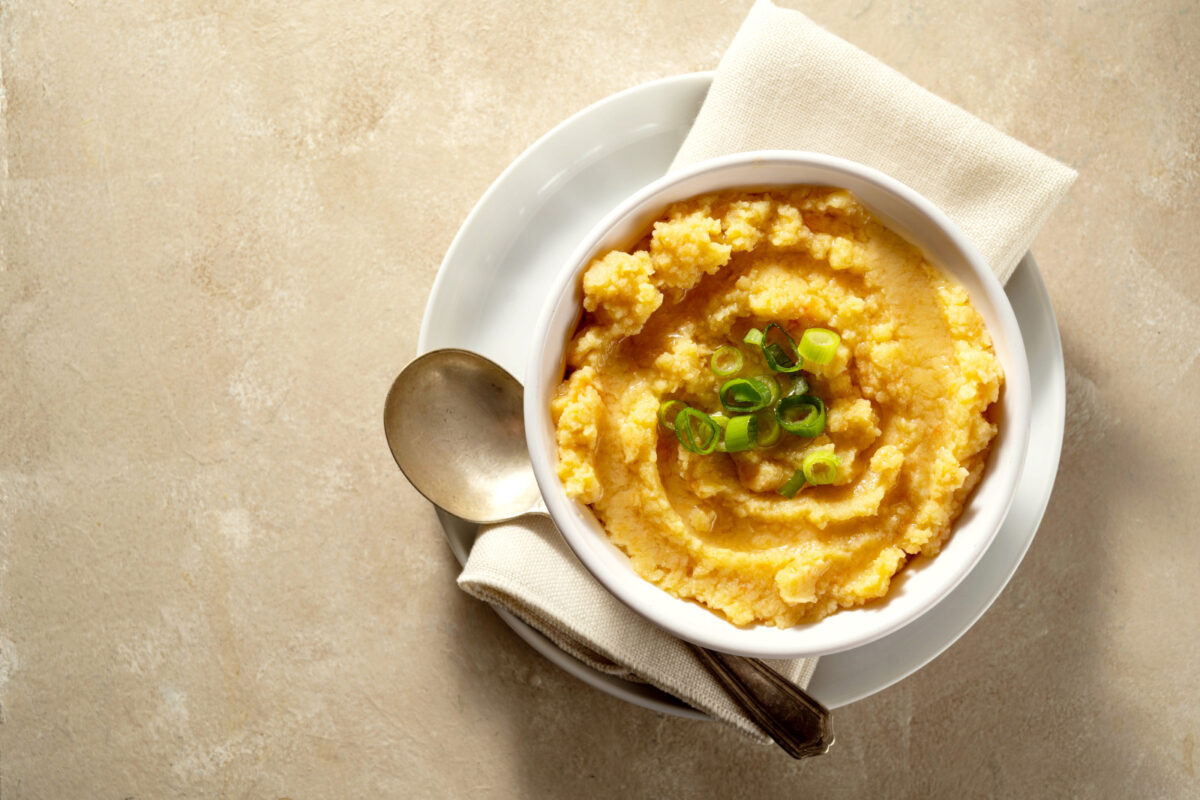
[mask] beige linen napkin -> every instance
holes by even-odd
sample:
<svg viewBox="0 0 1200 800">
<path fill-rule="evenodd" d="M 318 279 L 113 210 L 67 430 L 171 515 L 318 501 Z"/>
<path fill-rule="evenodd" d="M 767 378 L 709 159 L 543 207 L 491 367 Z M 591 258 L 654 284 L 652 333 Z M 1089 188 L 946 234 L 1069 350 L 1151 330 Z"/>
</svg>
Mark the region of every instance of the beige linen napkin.
<svg viewBox="0 0 1200 800">
<path fill-rule="evenodd" d="M 753 8 L 719 66 L 705 102 L 671 169 L 723 154 L 758 149 L 804 149 L 833 154 L 871 165 L 901 180 L 937 204 L 966 232 L 1003 282 L 1010 275 L 1036 233 L 1075 179 L 1074 171 L 1016 141 L 926 90 L 794 11 L 782 10 L 762 0 Z M 494 526 L 481 531 L 457 584 L 472 595 L 513 612 L 578 659 L 606 673 L 647 682 L 762 741 L 766 738 L 729 698 L 685 646 L 633 612 L 603 589 L 576 559 L 551 523 L 537 519 Z M 807 685 L 816 666 L 816 658 L 769 662 L 801 687 Z"/>
<path fill-rule="evenodd" d="M 946 212 L 980 251 L 1001 282 L 1005 282 L 1075 178 L 1075 171 L 1006 135 L 958 107 L 926 91 L 856 47 L 822 29 L 803 15 L 761 0 L 753 8 L 719 66 L 712 85 L 692 129 L 672 164 L 672 170 L 719 155 L 762 149 L 810 150 L 850 159 L 877 168 L 913 188 Z"/>
</svg>

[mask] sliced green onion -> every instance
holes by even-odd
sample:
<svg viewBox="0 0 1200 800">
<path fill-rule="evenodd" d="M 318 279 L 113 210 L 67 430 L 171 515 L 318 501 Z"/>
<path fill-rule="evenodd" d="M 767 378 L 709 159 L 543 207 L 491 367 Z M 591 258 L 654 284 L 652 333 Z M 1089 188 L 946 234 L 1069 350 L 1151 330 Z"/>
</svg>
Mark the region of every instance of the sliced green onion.
<svg viewBox="0 0 1200 800">
<path fill-rule="evenodd" d="M 738 452 L 750 449 L 755 445 L 757 438 L 757 418 L 753 415 L 748 414 L 732 417 L 725 429 L 724 442 L 727 452 Z"/>
<path fill-rule="evenodd" d="M 772 410 L 764 410 L 757 413 L 757 424 L 758 428 L 757 441 L 757 447 L 766 448 L 775 445 L 780 439 L 782 430 Z"/>
<path fill-rule="evenodd" d="M 817 364 L 827 364 L 833 359 L 840 341 L 840 336 L 832 331 L 822 328 L 808 328 L 803 334 L 797 349 L 800 356 L 807 360 Z"/>
<path fill-rule="evenodd" d="M 837 480 L 840 468 L 840 460 L 836 454 L 827 450 L 811 451 L 803 458 L 801 470 L 806 481 L 815 485 L 824 485 L 832 483 Z"/>
<path fill-rule="evenodd" d="M 823 400 L 813 395 L 804 394 L 786 397 L 780 400 L 775 409 L 775 414 L 781 427 L 786 431 L 795 435 L 807 437 L 816 437 L 823 432 L 826 422 L 826 412 Z"/>
<path fill-rule="evenodd" d="M 787 498 L 792 498 L 805 483 L 805 476 L 802 468 L 796 470 L 792 476 L 779 488 L 778 493 Z"/>
<path fill-rule="evenodd" d="M 717 411 L 709 415 L 711 419 L 715 422 L 722 431 L 727 427 L 730 417 L 722 411 Z M 715 452 L 725 453 L 727 451 L 723 435 L 722 434 L 715 447 Z"/>
<path fill-rule="evenodd" d="M 810 387 L 808 381 L 803 373 L 795 373 L 792 377 L 791 383 L 788 389 L 784 392 L 784 396 L 789 396 L 802 395 L 808 393 Z"/>
<path fill-rule="evenodd" d="M 734 346 L 724 345 L 716 349 L 710 359 L 710 367 L 712 372 L 719 377 L 727 377 L 735 374 L 743 368 L 744 358 L 742 352 Z"/>
<path fill-rule="evenodd" d="M 756 328 L 751 328 L 745 335 L 743 341 L 745 343 L 754 346 L 760 346 L 763 340 L 763 332 Z"/>
<path fill-rule="evenodd" d="M 688 450 L 705 456 L 713 452 L 720 437 L 720 427 L 706 413 L 690 407 L 686 407 L 676 415 L 675 424 L 675 434 L 680 443 Z"/>
<path fill-rule="evenodd" d="M 760 378 L 736 378 L 724 383 L 721 387 L 719 393 L 720 402 L 725 409 L 736 414 L 750 413 L 765 408 L 771 404 L 777 396 L 778 388 L 777 383 L 774 387 Z"/>
<path fill-rule="evenodd" d="M 669 430 L 675 431 L 675 418 L 682 409 L 687 408 L 686 404 L 678 400 L 673 399 L 661 402 L 658 412 L 658 419 L 661 425 Z"/>
<path fill-rule="evenodd" d="M 775 323 L 770 323 L 765 329 L 761 343 L 761 348 L 769 366 L 776 372 L 792 373 L 801 370 L 802 364 L 794 340 L 782 327 Z M 771 341 L 771 330 L 777 330 L 780 335 L 780 341 Z"/>
<path fill-rule="evenodd" d="M 767 406 L 773 405 L 781 396 L 782 392 L 781 387 L 779 382 L 774 375 L 768 373 L 756 376 L 752 379 L 768 389 L 770 393 L 770 399 Z"/>
</svg>

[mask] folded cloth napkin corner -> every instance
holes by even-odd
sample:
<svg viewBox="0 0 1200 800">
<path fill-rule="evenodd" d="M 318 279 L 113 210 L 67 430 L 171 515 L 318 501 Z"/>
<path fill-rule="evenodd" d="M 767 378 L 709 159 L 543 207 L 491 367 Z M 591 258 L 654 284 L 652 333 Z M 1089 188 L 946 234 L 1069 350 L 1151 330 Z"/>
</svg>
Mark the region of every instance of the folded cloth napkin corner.
<svg viewBox="0 0 1200 800">
<path fill-rule="evenodd" d="M 760 149 L 810 150 L 847 158 L 876 168 L 912 187 L 946 212 L 976 246 L 1002 282 L 1010 276 L 1036 234 L 1074 181 L 1077 173 L 911 82 L 899 73 L 796 12 L 758 0 L 719 65 L 703 106 L 670 169 L 721 155 Z M 574 556 L 550 520 L 530 518 L 483 528 L 457 583 L 467 593 L 515 614 L 583 663 L 610 675 L 647 682 L 762 742 L 769 741 L 702 666 L 690 648 L 630 610 L 603 588 Z M 795 684 L 806 688 L 818 663 L 816 658 L 768 662 Z"/>
</svg>

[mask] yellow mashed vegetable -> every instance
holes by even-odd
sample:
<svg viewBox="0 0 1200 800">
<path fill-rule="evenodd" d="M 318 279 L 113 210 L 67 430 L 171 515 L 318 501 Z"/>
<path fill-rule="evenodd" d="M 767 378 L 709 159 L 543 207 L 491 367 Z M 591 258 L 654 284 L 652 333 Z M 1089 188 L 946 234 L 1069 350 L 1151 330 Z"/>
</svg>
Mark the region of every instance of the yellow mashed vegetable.
<svg viewBox="0 0 1200 800">
<path fill-rule="evenodd" d="M 963 288 L 926 262 L 919 250 L 885 227 L 846 190 L 813 187 L 751 193 L 730 191 L 674 204 L 630 252 L 611 251 L 595 259 L 583 274 L 584 315 L 567 350 L 566 376 L 552 402 L 558 453 L 558 473 L 569 495 L 591 506 L 612 541 L 625 551 L 640 575 L 679 597 L 696 601 L 736 623 L 791 626 L 882 597 L 910 555 L 936 555 L 981 473 L 996 429 L 988 415 L 1004 379 L 988 333 Z M 732 343 L 747 354 L 744 376 L 770 371 L 742 340 L 747 330 L 777 322 L 798 340 L 806 327 L 829 328 L 842 336 L 836 355 L 828 365 L 805 364 L 812 389 L 828 406 L 826 430 L 815 439 L 784 434 L 776 446 L 737 453 L 701 455 L 688 451 L 656 420 L 660 403 L 672 398 L 709 412 L 718 410 L 719 379 L 708 367 L 714 349 Z M 777 492 L 813 448 L 831 450 L 840 458 L 840 475 L 832 485 L 806 486 L 790 500 Z"/>
</svg>

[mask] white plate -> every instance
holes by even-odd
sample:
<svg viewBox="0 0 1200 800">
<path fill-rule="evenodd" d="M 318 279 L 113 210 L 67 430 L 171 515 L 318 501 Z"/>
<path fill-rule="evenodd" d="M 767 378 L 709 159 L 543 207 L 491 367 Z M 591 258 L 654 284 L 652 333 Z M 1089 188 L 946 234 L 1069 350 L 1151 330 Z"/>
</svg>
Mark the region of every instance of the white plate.
<svg viewBox="0 0 1200 800">
<path fill-rule="evenodd" d="M 712 73 L 695 73 L 644 84 L 600 101 L 566 120 L 530 147 L 499 176 L 470 213 L 446 254 L 428 300 L 417 351 L 457 346 L 487 355 L 515 375 L 524 375 L 530 338 L 547 290 L 575 246 L 598 220 L 633 192 L 664 174 L 693 121 L 711 81 Z M 899 632 L 858 648 L 822 658 L 808 690 L 828 707 L 836 708 L 873 694 L 911 674 L 950 646 L 986 611 L 1014 573 L 1035 534 L 1048 501 L 1060 456 L 1065 410 L 1064 368 L 1058 330 L 1049 299 L 1032 256 L 1027 253 L 1005 288 L 1026 344 L 1033 389 L 1033 416 L 1029 453 L 1012 509 L 990 548 L 974 569 L 945 600 Z M 544 656 L 591 685 L 636 704 L 663 712 L 699 718 L 704 716 L 652 687 L 604 675 L 568 656 L 529 626 L 501 611 L 502 619 Z M 464 562 L 477 528 L 442 512 L 440 517 L 454 555 Z"/>
</svg>

